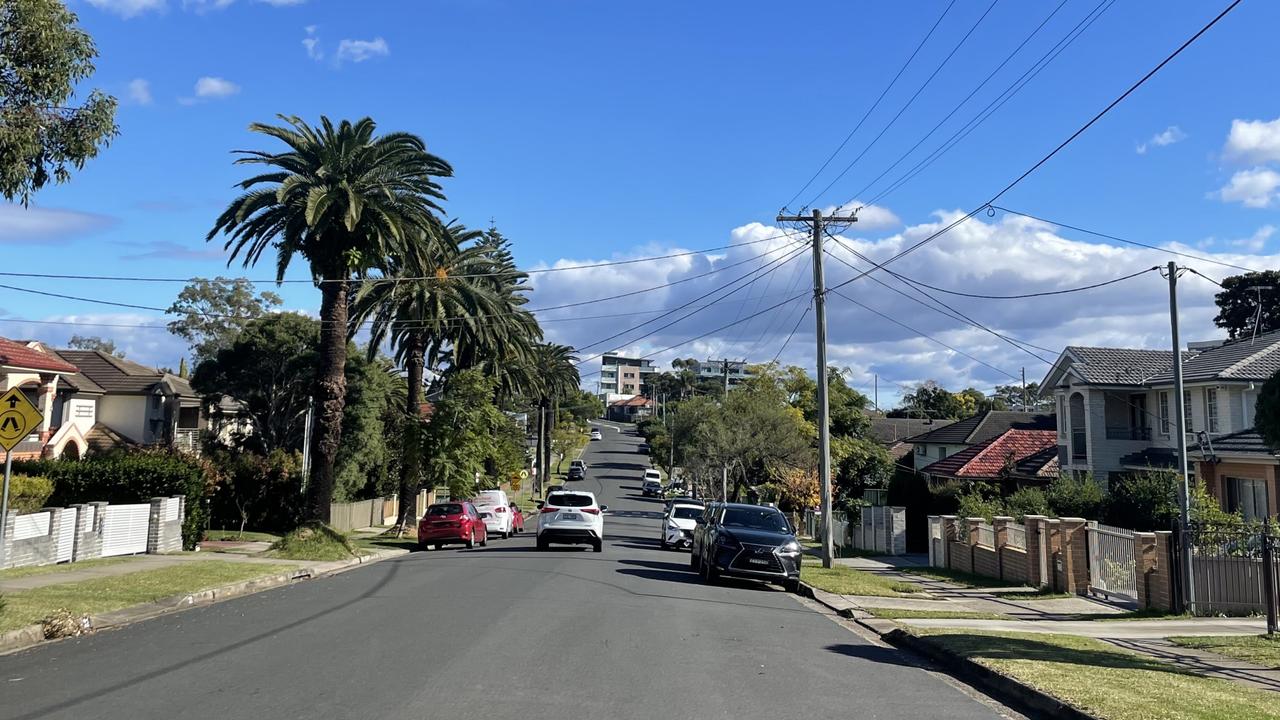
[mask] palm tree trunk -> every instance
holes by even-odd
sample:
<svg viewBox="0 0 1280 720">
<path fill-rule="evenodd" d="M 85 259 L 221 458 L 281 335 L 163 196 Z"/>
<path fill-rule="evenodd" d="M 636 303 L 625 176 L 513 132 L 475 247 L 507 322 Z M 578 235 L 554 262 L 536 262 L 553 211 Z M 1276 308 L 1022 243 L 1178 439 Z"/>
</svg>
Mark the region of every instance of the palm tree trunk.
<svg viewBox="0 0 1280 720">
<path fill-rule="evenodd" d="M 535 465 L 538 495 L 542 495 L 547 484 L 543 464 L 543 455 L 544 439 L 546 436 L 546 416 L 544 403 L 540 400 L 537 406 L 537 437 L 535 451 Z"/>
<path fill-rule="evenodd" d="M 330 518 L 330 509 L 335 483 L 335 461 L 341 438 L 346 387 L 345 370 L 347 348 L 348 282 L 344 280 L 322 283 L 320 350 L 319 365 L 313 393 L 316 411 L 316 425 L 312 440 L 312 464 L 307 492 L 306 515 L 308 519 L 327 523 Z"/>
<path fill-rule="evenodd" d="M 416 497 L 421 475 L 421 432 L 422 418 L 420 408 L 422 400 L 422 388 L 425 360 L 425 341 L 420 333 L 413 333 L 408 339 L 406 355 L 406 365 L 408 389 L 406 407 L 406 422 L 404 430 L 404 444 L 398 492 L 399 497 L 400 515 L 397 525 L 397 536 L 401 535 L 413 528 L 416 518 Z"/>
</svg>

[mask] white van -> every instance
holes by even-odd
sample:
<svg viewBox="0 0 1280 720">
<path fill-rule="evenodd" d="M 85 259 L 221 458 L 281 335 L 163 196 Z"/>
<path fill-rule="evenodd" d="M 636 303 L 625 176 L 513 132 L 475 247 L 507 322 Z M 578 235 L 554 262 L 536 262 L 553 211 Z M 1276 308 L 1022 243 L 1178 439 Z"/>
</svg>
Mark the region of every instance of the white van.
<svg viewBox="0 0 1280 720">
<path fill-rule="evenodd" d="M 487 532 L 497 534 L 504 539 L 509 537 L 513 532 L 513 518 L 510 508 L 510 502 L 506 493 L 501 490 L 486 490 L 478 493 L 470 502 L 480 511 L 484 520 Z"/>
</svg>

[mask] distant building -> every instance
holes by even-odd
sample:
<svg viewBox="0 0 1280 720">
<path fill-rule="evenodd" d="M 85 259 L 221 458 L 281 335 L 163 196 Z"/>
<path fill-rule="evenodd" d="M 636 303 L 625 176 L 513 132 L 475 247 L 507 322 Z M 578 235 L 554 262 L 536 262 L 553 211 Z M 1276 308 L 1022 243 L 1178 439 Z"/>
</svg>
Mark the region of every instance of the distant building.
<svg viewBox="0 0 1280 720">
<path fill-rule="evenodd" d="M 700 380 L 714 380 L 723 381 L 727 373 L 729 387 L 735 386 L 745 381 L 750 375 L 745 361 L 723 360 L 709 360 L 703 361 L 686 361 L 684 368 L 694 371 Z"/>
<path fill-rule="evenodd" d="M 657 373 L 658 369 L 650 359 L 630 358 L 615 354 L 605 354 L 601 359 L 601 369 L 598 393 L 603 400 L 611 395 L 632 396 L 640 394 L 642 384 L 649 375 Z"/>
<path fill-rule="evenodd" d="M 639 419 L 653 415 L 655 403 L 651 399 L 641 396 L 634 396 L 628 399 L 621 399 L 610 403 L 607 409 L 607 418 L 612 421 L 621 422 L 634 422 Z"/>
</svg>

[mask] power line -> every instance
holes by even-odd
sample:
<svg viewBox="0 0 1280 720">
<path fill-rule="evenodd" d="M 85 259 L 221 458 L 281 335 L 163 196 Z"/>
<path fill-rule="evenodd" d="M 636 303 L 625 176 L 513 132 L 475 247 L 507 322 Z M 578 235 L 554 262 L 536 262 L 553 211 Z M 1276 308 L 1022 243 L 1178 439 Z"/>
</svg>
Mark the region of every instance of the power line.
<svg viewBox="0 0 1280 720">
<path fill-rule="evenodd" d="M 798 317 L 793 327 L 775 355 L 772 362 L 776 363 L 796 332 L 811 308 L 811 306 L 806 305 Z"/>
<path fill-rule="evenodd" d="M 1116 0 L 1101 0 L 1072 30 L 1047 51 L 1004 90 L 929 154 L 923 158 L 886 188 L 865 202 L 869 205 L 877 202 L 909 182 L 961 142 L 1015 96 L 1063 52 L 1116 2 Z M 860 196 L 871 185 L 859 191 Z M 881 178 L 877 177 L 873 184 Z"/>
<path fill-rule="evenodd" d="M 1001 197 L 1028 177 L 1060 152 L 1184 51 L 1240 4 L 1241 0 L 1235 0 L 1199 30 L 1132 85 L 1047 154 L 985 202 L 946 226 L 898 253 L 880 265 L 886 265 L 899 259 L 927 244 L 991 206 Z M 829 289 L 835 289 L 851 283 L 872 272 L 868 270 Z"/>
<path fill-rule="evenodd" d="M 1024 299 L 1068 294 L 1085 291 L 1107 286 L 1128 280 L 1160 269 L 1157 265 L 1127 275 L 1088 285 L 1059 290 L 1009 295 L 992 295 L 969 293 L 941 288 L 893 273 L 897 277 L 901 278 L 906 281 L 935 291 L 957 296 L 981 299 Z"/>
<path fill-rule="evenodd" d="M 806 204 L 806 208 L 812 205 L 851 170 L 896 122 L 923 92 L 982 23 L 1000 0 L 992 0 L 983 13 L 916 91 L 872 140 L 848 165 Z"/>
<path fill-rule="evenodd" d="M 845 137 L 839 145 L 796 193 L 783 206 L 790 206 L 814 182 L 844 148 L 879 105 L 884 98 L 894 86 L 911 63 L 955 4 L 955 0 L 951 0 L 910 55 L 873 103 L 867 110 L 855 126 Z"/>
<path fill-rule="evenodd" d="M 992 209 L 1044 223 L 1071 230 L 1122 243 L 1201 261 L 1243 271 L 1256 273 L 1263 271 L 1217 260 L 1211 258 L 1161 247 L 1109 234 L 1091 230 L 1069 224 L 1048 219 L 993 204 Z"/>
</svg>

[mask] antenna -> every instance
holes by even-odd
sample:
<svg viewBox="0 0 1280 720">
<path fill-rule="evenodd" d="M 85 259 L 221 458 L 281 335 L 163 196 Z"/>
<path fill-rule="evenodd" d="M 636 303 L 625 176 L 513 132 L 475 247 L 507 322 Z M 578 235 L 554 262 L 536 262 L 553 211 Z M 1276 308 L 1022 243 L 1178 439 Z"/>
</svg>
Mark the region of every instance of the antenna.
<svg viewBox="0 0 1280 720">
<path fill-rule="evenodd" d="M 1256 310 L 1251 340 L 1251 345 L 1255 343 L 1261 319 L 1262 310 L 1261 295 L 1263 290 L 1274 290 L 1276 286 L 1262 285 L 1256 285 L 1246 289 L 1256 291 Z"/>
</svg>

